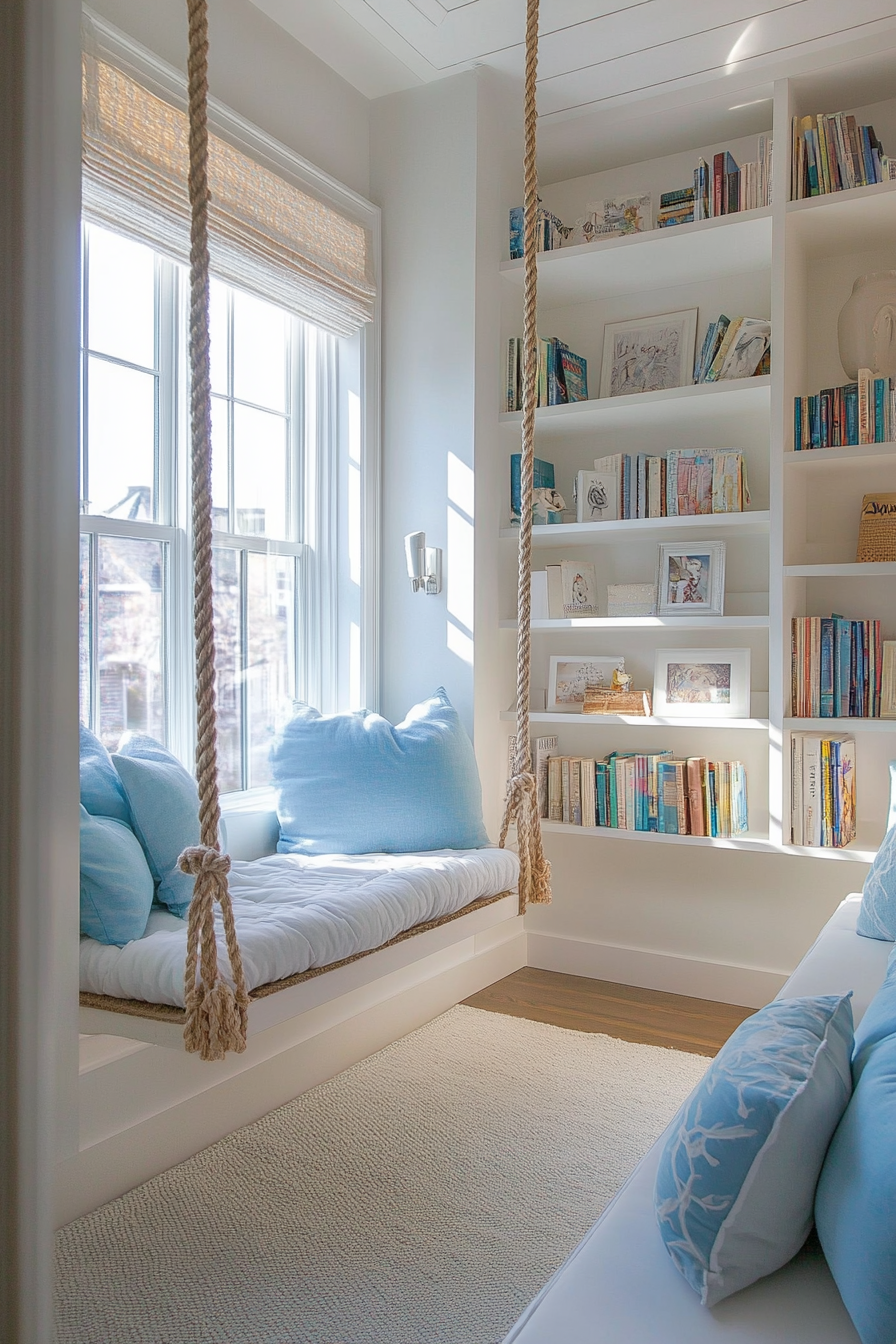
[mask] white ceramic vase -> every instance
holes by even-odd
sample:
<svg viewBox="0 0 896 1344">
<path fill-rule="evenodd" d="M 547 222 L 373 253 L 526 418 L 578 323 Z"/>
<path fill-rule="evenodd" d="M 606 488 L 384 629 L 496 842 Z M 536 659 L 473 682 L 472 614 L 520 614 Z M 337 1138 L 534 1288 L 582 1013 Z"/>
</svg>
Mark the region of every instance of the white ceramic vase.
<svg viewBox="0 0 896 1344">
<path fill-rule="evenodd" d="M 859 368 L 868 368 L 878 377 L 896 377 L 896 270 L 869 273 L 858 277 L 854 283 L 852 293 L 841 311 L 838 321 L 838 340 L 841 363 L 848 377 L 855 382 Z"/>
</svg>

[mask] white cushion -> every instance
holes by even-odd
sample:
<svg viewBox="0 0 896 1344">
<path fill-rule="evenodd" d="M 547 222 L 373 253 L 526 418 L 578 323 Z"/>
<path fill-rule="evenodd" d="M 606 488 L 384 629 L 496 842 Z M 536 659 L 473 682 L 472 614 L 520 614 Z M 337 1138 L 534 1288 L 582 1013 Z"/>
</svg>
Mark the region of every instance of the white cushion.
<svg viewBox="0 0 896 1344">
<path fill-rule="evenodd" d="M 860 894 L 851 894 L 841 903 L 780 992 L 779 997 L 797 997 L 853 991 L 852 1005 L 854 1022 L 856 1027 L 884 979 L 893 944 L 856 935 L 855 929 L 862 898 Z"/>
</svg>

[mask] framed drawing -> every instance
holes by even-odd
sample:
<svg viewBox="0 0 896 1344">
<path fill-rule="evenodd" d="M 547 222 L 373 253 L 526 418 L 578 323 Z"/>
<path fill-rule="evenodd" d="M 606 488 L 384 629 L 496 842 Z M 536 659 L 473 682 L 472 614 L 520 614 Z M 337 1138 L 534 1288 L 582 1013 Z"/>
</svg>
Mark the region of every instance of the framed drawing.
<svg viewBox="0 0 896 1344">
<path fill-rule="evenodd" d="M 619 491 L 617 474 L 600 471 L 580 470 L 577 474 L 576 494 L 577 522 L 615 521 L 618 517 L 618 507 Z"/>
<path fill-rule="evenodd" d="M 725 583 L 725 543 L 720 541 L 706 542 L 701 541 L 685 551 L 683 543 L 660 543 L 657 586 L 657 614 L 663 616 L 723 615 Z"/>
<path fill-rule="evenodd" d="M 550 658 L 547 709 L 553 711 L 583 712 L 586 687 L 610 688 L 614 670 L 624 671 L 624 655 L 611 655 L 605 656 L 557 655 Z"/>
<path fill-rule="evenodd" d="M 600 387 L 600 397 L 615 396 L 674 388 L 692 383 L 697 317 L 697 309 L 693 309 L 605 325 Z"/>
<path fill-rule="evenodd" d="M 750 717 L 750 649 L 659 649 L 656 654 L 653 713 L 657 717 L 685 717 L 746 718 Z"/>
</svg>

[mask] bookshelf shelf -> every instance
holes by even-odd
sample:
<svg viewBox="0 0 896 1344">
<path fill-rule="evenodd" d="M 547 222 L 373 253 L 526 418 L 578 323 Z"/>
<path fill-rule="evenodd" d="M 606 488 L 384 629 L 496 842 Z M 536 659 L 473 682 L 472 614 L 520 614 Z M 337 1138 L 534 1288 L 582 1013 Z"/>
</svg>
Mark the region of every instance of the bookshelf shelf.
<svg viewBox="0 0 896 1344">
<path fill-rule="evenodd" d="M 879 576 L 896 576 L 896 562 L 870 562 L 854 563 L 841 563 L 797 565 L 784 566 L 783 573 L 785 578 L 852 578 L 856 579 Z"/>
<path fill-rule="evenodd" d="M 719 533 L 745 535 L 768 535 L 770 512 L 757 510 L 736 513 L 575 523 L 535 526 L 532 530 L 532 547 L 559 547 L 588 544 L 615 544 L 630 539 L 647 541 Z M 501 539 L 519 540 L 519 527 L 501 530 Z"/>
<path fill-rule="evenodd" d="M 784 464 L 789 468 L 814 471 L 826 467 L 840 468 L 877 462 L 891 458 L 896 458 L 896 443 L 880 443 L 838 448 L 806 450 L 784 453 Z"/>
<path fill-rule="evenodd" d="M 677 285 L 770 268 L 771 262 L 772 228 L 771 210 L 767 208 L 602 241 L 538 254 L 539 302 L 549 307 L 580 303 L 584 292 L 591 299 L 666 287 L 670 273 L 675 275 Z M 508 281 L 523 286 L 523 260 L 504 261 L 500 271 Z"/>
<path fill-rule="evenodd" d="M 873 861 L 878 846 L 861 847 L 859 841 L 841 849 L 825 849 L 796 846 L 776 843 L 767 835 L 748 833 L 731 838 L 682 835 L 637 831 L 607 827 L 588 827 L 542 820 L 541 828 L 544 833 L 603 838 L 610 840 L 630 840 L 651 844 L 666 844 L 708 848 L 717 848 L 750 852 L 830 859 L 868 864 Z"/>
<path fill-rule="evenodd" d="M 784 718 L 783 725 L 786 730 L 798 732 L 819 733 L 823 735 L 834 734 L 851 734 L 855 732 L 896 733 L 896 720 L 873 718 L 847 717 L 849 718 Z"/>
<path fill-rule="evenodd" d="M 768 733 L 769 720 L 757 718 L 733 719 L 640 717 L 616 715 L 602 715 L 554 712 L 530 712 L 530 722 L 534 724 L 549 724 L 591 728 L 620 726 L 671 729 L 683 729 L 744 730 Z M 502 721 L 515 722 L 516 712 L 508 710 L 501 713 Z"/>
<path fill-rule="evenodd" d="M 680 427 L 725 415 L 735 417 L 769 408 L 770 375 L 762 375 L 746 379 L 691 385 L 660 391 L 617 397 L 596 398 L 557 406 L 539 408 L 536 412 L 536 427 L 540 437 L 550 437 L 592 430 L 602 430 Z M 522 419 L 521 411 L 505 412 L 499 416 L 501 424 L 519 427 Z"/>
<path fill-rule="evenodd" d="M 663 630 L 671 632 L 683 630 L 728 630 L 769 629 L 769 619 L 767 615 L 746 616 L 697 617 L 667 617 L 651 616 L 620 618 L 610 617 L 541 619 L 532 621 L 530 628 L 534 631 L 549 631 L 617 629 Z M 500 621 L 500 629 L 517 630 L 518 623 L 516 619 L 508 619 Z"/>
<path fill-rule="evenodd" d="M 788 202 L 786 210 L 788 228 L 801 243 L 806 257 L 823 257 L 839 251 L 860 252 L 892 245 L 896 182 L 889 182 Z"/>
</svg>

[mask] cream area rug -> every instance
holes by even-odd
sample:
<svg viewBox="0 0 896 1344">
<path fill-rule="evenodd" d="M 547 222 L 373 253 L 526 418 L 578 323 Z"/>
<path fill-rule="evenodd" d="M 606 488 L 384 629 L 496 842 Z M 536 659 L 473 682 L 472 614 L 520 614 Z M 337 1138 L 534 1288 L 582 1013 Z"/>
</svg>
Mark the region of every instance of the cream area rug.
<svg viewBox="0 0 896 1344">
<path fill-rule="evenodd" d="M 586 1231 L 707 1067 L 705 1058 L 458 1006 L 416 1032 L 124 1196 L 67 1226 L 58 1235 L 57 1344 L 496 1344 Z"/>
</svg>

